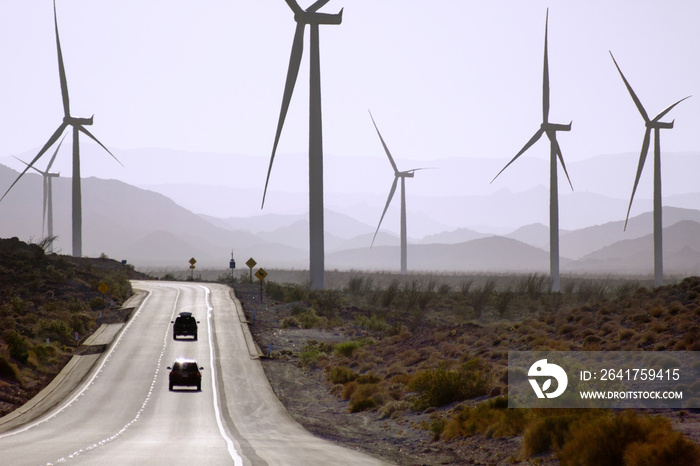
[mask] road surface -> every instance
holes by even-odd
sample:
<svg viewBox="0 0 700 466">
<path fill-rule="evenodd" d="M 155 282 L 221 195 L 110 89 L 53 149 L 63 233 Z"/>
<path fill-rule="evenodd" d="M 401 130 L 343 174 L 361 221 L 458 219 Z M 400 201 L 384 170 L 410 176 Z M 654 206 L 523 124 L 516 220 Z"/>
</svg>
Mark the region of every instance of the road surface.
<svg viewBox="0 0 700 466">
<path fill-rule="evenodd" d="M 93 368 L 66 397 L 52 409 L 27 423 L 3 433 L 0 421 L 0 465 L 48 465 L 60 463 L 99 465 L 131 464 L 198 465 L 370 465 L 383 463 L 369 456 L 314 437 L 291 418 L 272 391 L 256 356 L 255 348 L 239 317 L 240 313 L 230 295 L 230 288 L 222 285 L 149 281 L 136 281 L 133 288 L 145 292 L 130 319 L 113 337 L 113 341 L 99 358 L 93 356 Z M 195 358 L 204 369 L 201 393 L 194 388 L 178 387 L 172 392 L 168 390 L 168 369 L 177 357 Z M 198 341 L 187 339 L 173 340 L 171 321 L 182 311 L 191 312 L 200 321 Z M 13 423 L 31 415 L 32 408 Z"/>
</svg>

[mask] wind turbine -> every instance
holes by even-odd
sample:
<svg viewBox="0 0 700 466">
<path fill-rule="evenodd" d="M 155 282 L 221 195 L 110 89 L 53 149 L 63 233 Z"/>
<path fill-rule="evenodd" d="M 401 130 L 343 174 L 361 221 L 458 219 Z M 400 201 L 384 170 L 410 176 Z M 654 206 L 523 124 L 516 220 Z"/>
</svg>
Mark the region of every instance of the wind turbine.
<svg viewBox="0 0 700 466">
<path fill-rule="evenodd" d="M 663 281 L 662 209 L 660 141 L 660 129 L 673 129 L 675 120 L 669 123 L 659 121 L 677 105 L 692 96 L 686 97 L 669 106 L 651 120 L 646 111 L 624 75 L 611 52 L 609 53 L 625 85 L 644 121 L 646 128 L 636 175 L 624 227 L 626 229 L 634 196 L 640 179 L 649 148 L 652 128 L 654 132 L 654 189 L 653 198 L 654 276 L 654 283 L 656 287 L 661 286 Z"/>
<path fill-rule="evenodd" d="M 58 30 L 55 0 L 54 1 L 54 18 L 59 74 L 64 114 L 63 121 L 34 158 L 12 184 L 0 199 L 1 202 L 8 193 L 20 179 L 59 138 L 66 129 L 71 125 L 73 132 L 72 191 L 72 254 L 76 257 L 82 257 L 82 214 L 80 168 L 79 133 L 83 133 L 96 142 L 116 160 L 121 165 L 119 161 L 99 140 L 88 131 L 85 127 L 93 124 L 93 115 L 89 118 L 81 118 L 73 117 L 70 113 L 70 106 L 66 75 L 64 65 L 60 43 Z"/>
<path fill-rule="evenodd" d="M 404 274 L 407 272 L 407 238 L 406 215 L 405 178 L 413 178 L 416 171 L 423 168 L 418 168 L 405 171 L 399 171 L 381 134 L 371 113 L 369 112 L 373 123 L 391 165 L 394 171 L 394 178 L 384 210 L 381 217 L 370 247 L 373 245 L 384 217 L 395 193 L 399 179 L 401 180 L 401 205 L 400 230 L 401 273 Z"/>
<path fill-rule="evenodd" d="M 43 179 L 43 202 L 42 225 L 42 236 L 50 239 L 48 247 L 48 252 L 53 253 L 53 210 L 52 187 L 52 178 L 60 176 L 60 173 L 51 173 L 50 170 L 54 162 L 65 136 L 59 143 L 45 171 L 40 170 L 15 157 L 19 161 L 41 174 Z M 46 224 L 48 224 L 48 232 L 47 236 L 44 236 L 45 228 Z"/>
<path fill-rule="evenodd" d="M 563 158 L 561 150 L 556 138 L 556 131 L 571 131 L 571 122 L 567 125 L 550 123 L 548 119 L 550 103 L 549 77 L 547 37 L 548 23 L 548 9 L 547 11 L 545 33 L 543 79 L 543 120 L 540 127 L 534 135 L 506 166 L 494 177 L 493 181 L 510 165 L 545 134 L 550 141 L 550 266 L 551 292 L 558 292 L 560 288 L 559 263 L 559 237 L 557 159 L 558 157 L 571 188 L 573 189 Z"/>
<path fill-rule="evenodd" d="M 324 262 L 323 162 L 320 70 L 319 33 L 319 25 L 341 25 L 343 9 L 336 15 L 316 12 L 330 0 L 318 0 L 304 11 L 295 0 L 285 0 L 294 13 L 294 18 L 297 24 L 293 42 L 281 109 L 266 180 L 261 209 L 263 209 L 270 175 L 281 133 L 299 71 L 303 51 L 304 31 L 306 25 L 310 25 L 310 67 L 309 118 L 309 215 L 310 237 L 310 289 L 321 289 L 325 287 Z"/>
</svg>

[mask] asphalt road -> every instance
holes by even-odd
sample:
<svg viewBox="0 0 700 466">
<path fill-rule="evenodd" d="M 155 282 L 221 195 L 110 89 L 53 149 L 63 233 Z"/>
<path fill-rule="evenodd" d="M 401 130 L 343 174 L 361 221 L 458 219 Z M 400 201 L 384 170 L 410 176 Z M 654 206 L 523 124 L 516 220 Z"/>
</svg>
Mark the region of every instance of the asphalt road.
<svg viewBox="0 0 700 466">
<path fill-rule="evenodd" d="M 133 283 L 134 289 L 146 291 L 128 323 L 122 327 L 101 357 L 90 360 L 90 367 L 67 395 L 56 389 L 52 408 L 38 417 L 38 408 L 30 409 L 13 423 L 25 420 L 24 424 L 0 434 L 0 465 L 46 465 L 60 463 L 99 465 L 134 464 L 200 465 L 362 465 L 383 464 L 378 460 L 313 436 L 291 418 L 272 391 L 257 358 L 257 354 L 228 287 L 220 285 L 170 282 L 142 281 Z M 194 388 L 178 387 L 172 392 L 168 390 L 168 369 L 177 357 L 195 358 L 204 369 L 201 393 Z M 187 339 L 173 340 L 171 320 L 182 311 L 189 311 L 200 321 L 198 341 Z"/>
</svg>

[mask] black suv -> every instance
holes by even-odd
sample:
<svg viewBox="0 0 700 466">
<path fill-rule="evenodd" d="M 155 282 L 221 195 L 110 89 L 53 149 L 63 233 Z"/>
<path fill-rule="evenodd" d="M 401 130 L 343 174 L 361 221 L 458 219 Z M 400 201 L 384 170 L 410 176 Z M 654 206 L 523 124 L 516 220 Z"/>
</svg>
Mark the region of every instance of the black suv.
<svg viewBox="0 0 700 466">
<path fill-rule="evenodd" d="M 199 367 L 195 359 L 178 358 L 174 363 L 172 367 L 166 367 L 170 370 L 169 379 L 169 390 L 172 391 L 175 386 L 196 386 L 197 390 L 201 392 L 201 381 L 202 377 L 200 372 L 204 367 Z"/>
<path fill-rule="evenodd" d="M 195 341 L 197 338 L 197 332 L 198 326 L 196 325 L 200 322 L 194 318 L 190 312 L 181 312 L 178 316 L 175 321 L 170 322 L 174 324 L 173 329 L 173 339 L 176 340 L 178 336 L 193 336 Z"/>
</svg>

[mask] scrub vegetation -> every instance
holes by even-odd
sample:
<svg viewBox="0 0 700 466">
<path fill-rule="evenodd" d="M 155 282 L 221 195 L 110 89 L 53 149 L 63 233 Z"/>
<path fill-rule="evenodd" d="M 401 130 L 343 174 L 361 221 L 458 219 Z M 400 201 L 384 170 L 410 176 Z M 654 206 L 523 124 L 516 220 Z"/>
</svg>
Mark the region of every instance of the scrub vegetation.
<svg viewBox="0 0 700 466">
<path fill-rule="evenodd" d="M 517 277 L 493 276 L 403 276 L 354 273 L 328 279 L 340 284 L 334 290 L 312 291 L 302 283 L 267 282 L 265 289 L 268 320 L 264 323 L 271 332 L 282 327 L 286 340 L 299 342 L 296 346 L 287 346 L 282 338 L 275 340 L 271 358 L 295 365 L 324 383 L 326 391 L 343 402 L 348 413 L 369 413 L 376 422 L 395 421 L 405 428 L 422 430 L 430 443 L 455 449 L 467 439 L 517 439 L 519 447 L 502 460 L 511 462 L 548 460 L 563 464 L 668 464 L 669 457 L 678 465 L 700 463 L 697 441 L 673 429 L 683 418 L 684 411 L 635 412 L 631 411 L 507 409 L 507 355 L 509 350 L 614 351 L 700 351 L 700 278 L 689 277 L 676 284 L 653 289 L 633 280 L 579 277 L 562 279 L 562 293 L 550 293 L 548 277 L 538 274 Z M 317 330 L 311 337 L 293 340 L 293 331 Z M 272 338 L 259 324 L 254 331 L 259 339 Z"/>
<path fill-rule="evenodd" d="M 23 243 L 16 238 L 0 240 L 0 417 L 21 405 L 37 393 L 54 378 L 75 352 L 78 345 L 97 328 L 101 310 L 107 318 L 111 309 L 118 306 L 132 294 L 129 279 L 142 276 L 131 268 L 104 256 L 94 259 L 73 257 L 46 253 L 41 245 Z M 103 283 L 106 288 L 102 294 L 98 289 Z"/>
</svg>

